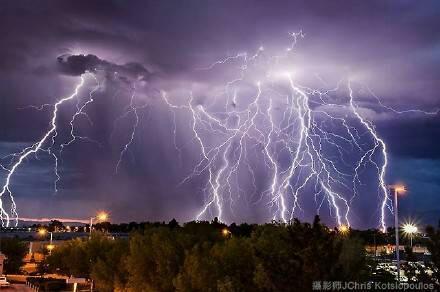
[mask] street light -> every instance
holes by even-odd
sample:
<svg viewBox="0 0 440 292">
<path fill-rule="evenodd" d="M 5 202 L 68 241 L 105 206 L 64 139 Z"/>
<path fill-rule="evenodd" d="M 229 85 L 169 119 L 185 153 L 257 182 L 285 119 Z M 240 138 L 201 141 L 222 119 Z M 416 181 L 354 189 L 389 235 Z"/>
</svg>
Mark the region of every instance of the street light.
<svg viewBox="0 0 440 292">
<path fill-rule="evenodd" d="M 348 226 L 344 224 L 340 225 L 338 229 L 339 233 L 342 233 L 340 234 L 345 235 L 349 233 L 349 231 L 350 231 Z"/>
<path fill-rule="evenodd" d="M 47 249 L 49 250 L 49 255 L 51 255 L 52 250 L 56 247 L 54 246 L 56 245 L 51 244 L 47 245 Z"/>
<path fill-rule="evenodd" d="M 394 200 L 395 230 L 396 251 L 397 271 L 397 276 L 399 282 L 400 280 L 400 256 L 399 252 L 400 248 L 399 241 L 399 232 L 398 211 L 398 195 L 404 193 L 406 190 L 405 186 L 401 185 L 390 185 L 389 187 L 388 185 L 391 194 L 390 195 L 394 194 Z"/>
<path fill-rule="evenodd" d="M 45 229 L 39 229 L 38 232 L 39 235 L 43 236 L 47 234 L 47 230 Z"/>
<path fill-rule="evenodd" d="M 105 212 L 99 212 L 96 217 L 99 221 L 104 221 L 108 219 L 108 214 Z"/>
<path fill-rule="evenodd" d="M 222 231 L 222 235 L 225 237 L 229 237 L 231 234 L 231 230 L 230 232 L 227 228 L 223 228 Z"/>
<path fill-rule="evenodd" d="M 402 229 L 405 234 L 406 235 L 410 237 L 410 243 L 411 249 L 413 246 L 413 235 L 418 232 L 418 228 L 415 224 L 411 223 L 405 223 L 402 227 Z"/>
<path fill-rule="evenodd" d="M 90 228 L 89 233 L 91 238 L 92 230 L 93 220 L 97 220 L 101 222 L 105 221 L 107 220 L 109 216 L 107 212 L 101 211 L 95 216 L 90 218 Z"/>
<path fill-rule="evenodd" d="M 53 244 L 53 232 L 47 230 L 43 228 L 42 228 L 38 230 L 38 234 L 42 236 L 45 236 L 48 232 L 50 235 L 50 242 L 48 246 L 47 245 L 47 249 L 49 250 L 49 255 L 51 255 L 51 253 L 55 246 Z"/>
<path fill-rule="evenodd" d="M 99 211 L 95 216 L 90 218 L 90 223 L 89 238 L 91 241 L 92 234 L 92 230 L 93 220 L 96 220 L 102 222 L 107 220 L 109 216 L 107 212 L 103 211 Z M 91 286 L 91 291 L 93 291 L 93 281 L 92 279 Z M 90 262 L 92 262 L 92 259 L 90 259 Z"/>
</svg>

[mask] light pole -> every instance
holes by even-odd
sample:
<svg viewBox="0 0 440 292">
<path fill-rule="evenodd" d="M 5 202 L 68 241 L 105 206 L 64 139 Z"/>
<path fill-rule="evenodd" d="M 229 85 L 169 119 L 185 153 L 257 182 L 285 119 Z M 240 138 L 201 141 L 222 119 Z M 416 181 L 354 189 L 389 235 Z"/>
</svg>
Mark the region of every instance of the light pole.
<svg viewBox="0 0 440 292">
<path fill-rule="evenodd" d="M 403 193 L 405 191 L 405 187 L 400 185 L 393 185 L 389 186 L 390 191 L 394 196 L 394 205 L 395 225 L 395 236 L 396 246 L 395 250 L 396 250 L 397 271 L 397 278 L 399 282 L 400 280 L 400 253 L 399 236 L 399 232 L 398 211 L 398 197 L 399 193 Z"/>
<path fill-rule="evenodd" d="M 90 223 L 89 238 L 91 241 L 92 233 L 93 220 L 97 220 L 101 222 L 105 221 L 107 220 L 109 216 L 107 212 L 101 211 L 96 216 L 92 217 L 90 217 Z M 93 287 L 94 283 L 93 284 L 93 279 L 91 279 L 91 283 L 90 290 L 91 292 L 93 291 Z M 90 262 L 92 261 L 90 258 Z"/>
<path fill-rule="evenodd" d="M 404 233 L 410 237 L 410 243 L 411 249 L 413 246 L 413 235 L 418 232 L 418 228 L 415 224 L 409 223 L 407 223 L 402 226 L 402 228 Z"/>
<path fill-rule="evenodd" d="M 53 232 L 49 231 L 45 229 L 40 229 L 39 228 L 38 233 L 43 236 L 47 234 L 48 232 L 50 235 L 50 241 L 48 247 L 47 245 L 47 249 L 49 250 L 49 255 L 51 255 L 51 253 L 54 247 L 53 242 Z"/>
<path fill-rule="evenodd" d="M 107 220 L 109 216 L 108 217 L 108 213 L 104 212 L 100 212 L 95 216 L 90 218 L 90 226 L 89 235 L 91 238 L 92 232 L 93 220 L 97 220 L 102 222 Z"/>
</svg>

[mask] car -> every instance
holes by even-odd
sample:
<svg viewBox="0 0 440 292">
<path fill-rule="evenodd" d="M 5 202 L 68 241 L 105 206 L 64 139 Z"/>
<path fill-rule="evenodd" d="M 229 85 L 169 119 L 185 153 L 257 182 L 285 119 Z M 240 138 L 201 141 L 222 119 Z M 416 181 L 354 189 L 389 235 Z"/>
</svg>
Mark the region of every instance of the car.
<svg viewBox="0 0 440 292">
<path fill-rule="evenodd" d="M 0 276 L 0 288 L 5 287 L 9 287 L 10 285 L 10 283 L 8 282 L 6 277 L 2 276 Z"/>
</svg>

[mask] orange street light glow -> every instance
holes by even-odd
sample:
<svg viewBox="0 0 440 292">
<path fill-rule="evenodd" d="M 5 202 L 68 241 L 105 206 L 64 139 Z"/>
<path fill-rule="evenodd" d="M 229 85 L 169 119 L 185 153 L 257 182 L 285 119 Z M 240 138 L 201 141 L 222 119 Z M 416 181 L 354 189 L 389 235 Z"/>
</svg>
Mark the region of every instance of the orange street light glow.
<svg viewBox="0 0 440 292">
<path fill-rule="evenodd" d="M 339 227 L 338 229 L 341 234 L 347 234 L 349 232 L 349 228 L 348 226 L 343 224 L 344 225 L 339 226 Z"/>
<path fill-rule="evenodd" d="M 38 232 L 39 235 L 43 235 L 47 234 L 47 230 L 45 229 L 39 229 Z"/>
<path fill-rule="evenodd" d="M 395 187 L 395 191 L 399 192 L 397 193 L 402 193 L 406 191 L 405 186 L 401 185 L 399 185 Z"/>
<path fill-rule="evenodd" d="M 400 184 L 395 184 L 397 185 L 390 185 L 389 188 L 394 190 L 395 191 L 399 194 L 401 194 L 405 192 L 406 192 L 406 187 L 404 185 Z"/>
<path fill-rule="evenodd" d="M 105 212 L 99 212 L 97 216 L 95 217 L 100 221 L 106 221 L 108 218 L 109 217 L 107 213 Z"/>
</svg>

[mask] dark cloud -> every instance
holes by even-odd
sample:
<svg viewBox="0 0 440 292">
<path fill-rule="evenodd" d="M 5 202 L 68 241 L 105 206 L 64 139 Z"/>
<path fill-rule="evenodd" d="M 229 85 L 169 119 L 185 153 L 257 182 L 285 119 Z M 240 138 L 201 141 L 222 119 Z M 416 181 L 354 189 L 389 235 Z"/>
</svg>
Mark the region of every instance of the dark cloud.
<svg viewBox="0 0 440 292">
<path fill-rule="evenodd" d="M 388 120 L 388 121 L 378 123 L 378 128 L 388 145 L 391 154 L 404 158 L 438 159 L 440 159 L 439 143 L 438 142 L 440 135 L 440 115 L 430 116 L 422 115 L 420 116 L 411 118 L 411 117 Z"/>
<path fill-rule="evenodd" d="M 406 218 L 410 218 L 419 223 L 437 224 L 439 219 L 440 209 L 438 204 L 440 188 L 440 159 L 425 159 L 415 158 L 390 156 L 393 168 L 389 175 L 389 181 L 394 182 L 404 182 L 408 189 L 408 193 L 400 198 L 399 212 Z"/>
<path fill-rule="evenodd" d="M 134 80 L 147 80 L 151 74 L 142 64 L 132 62 L 122 65 L 118 65 L 101 59 L 94 55 L 90 54 L 86 55 L 62 55 L 57 58 L 58 63 L 58 67 L 62 73 L 75 76 L 81 75 L 87 72 L 98 72 L 103 71 L 109 74 L 116 75 L 120 78 L 128 78 Z"/>
<path fill-rule="evenodd" d="M 253 52 L 262 44 L 267 50 L 280 51 L 290 44 L 286 33 L 302 29 L 306 36 L 297 46 L 294 68 L 301 74 L 314 77 L 317 72 L 329 85 L 346 75 L 367 84 L 389 105 L 402 109 L 415 107 L 429 109 L 440 107 L 440 49 L 440 2 L 435 0 L 421 3 L 414 1 L 329 1 L 325 0 L 272 2 L 256 0 L 212 1 L 69 1 L 19 1 L 7 0 L 2 2 L 0 12 L 0 153 L 7 154 L 12 141 L 23 141 L 25 146 L 38 139 L 48 126 L 50 111 L 16 110 L 24 106 L 51 103 L 71 92 L 77 81 L 77 76 L 88 71 L 100 70 L 123 81 L 142 80 L 169 91 L 185 91 L 195 84 L 201 88 L 196 98 L 206 100 L 213 94 L 208 83 L 217 78 L 230 79 L 229 73 L 212 72 L 208 74 L 195 70 L 237 52 Z M 27 181 L 17 184 L 20 209 L 32 212 L 32 206 L 38 205 L 38 212 L 47 212 L 66 212 L 70 216 L 84 216 L 106 204 L 118 213 L 111 216 L 123 221 L 146 218 L 162 220 L 173 218 L 190 219 L 200 205 L 199 191 L 203 186 L 203 178 L 179 189 L 174 187 L 189 170 L 179 163 L 174 149 L 172 117 L 169 112 L 157 108 L 144 116 L 139 128 L 136 146 L 131 149 L 120 176 L 114 176 L 113 167 L 134 119 L 130 114 L 120 127 L 114 121 L 126 106 L 131 93 L 112 84 L 95 95 L 95 104 L 87 109 L 94 127 L 81 120 L 81 130 L 104 143 L 105 149 L 90 147 L 66 151 L 63 166 L 65 177 L 60 186 L 66 189 L 52 197 L 51 172 L 45 172 L 43 180 L 27 179 L 33 172 L 25 169 L 19 178 Z M 413 158 L 437 161 L 440 157 L 440 148 L 437 144 L 440 126 L 439 117 L 392 115 L 384 120 L 375 120 L 379 134 L 386 140 L 391 154 L 399 161 L 389 167 L 400 167 L 399 179 L 412 181 L 414 193 L 417 185 L 410 172 L 412 167 L 434 168 L 432 163 L 414 163 Z M 69 108 L 60 110 L 60 123 L 68 126 Z M 152 100 L 144 87 L 137 94 L 145 96 L 142 102 Z M 184 157 L 187 162 L 197 156 L 190 149 Z M 177 137 L 182 144 L 188 143 L 186 137 Z M 434 183 L 423 182 L 426 190 Z M 45 198 L 44 202 L 36 201 L 37 196 Z M 406 169 L 400 166 L 411 160 Z M 38 186 L 38 191 L 33 191 L 33 185 Z M 438 178 L 429 176 L 432 182 Z M 110 138 L 116 127 L 116 134 Z"/>
</svg>

